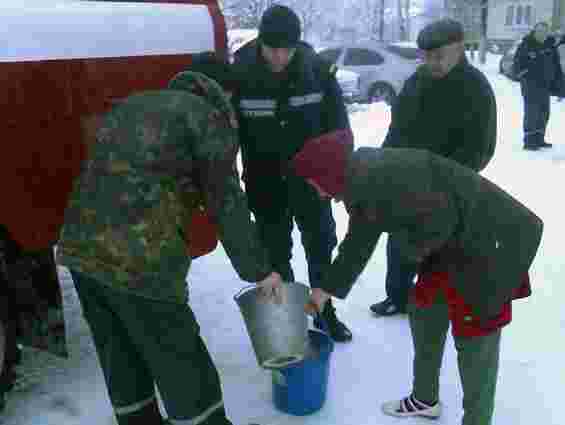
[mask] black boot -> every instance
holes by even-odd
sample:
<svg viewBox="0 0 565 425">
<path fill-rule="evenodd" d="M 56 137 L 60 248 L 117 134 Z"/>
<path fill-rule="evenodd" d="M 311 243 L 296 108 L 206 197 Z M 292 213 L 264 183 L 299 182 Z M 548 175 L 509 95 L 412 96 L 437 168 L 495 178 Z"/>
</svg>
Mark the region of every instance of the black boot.
<svg viewBox="0 0 565 425">
<path fill-rule="evenodd" d="M 406 314 L 406 305 L 396 305 L 389 297 L 383 301 L 372 305 L 370 307 L 371 312 L 378 316 L 391 316 L 399 314 Z"/>
<path fill-rule="evenodd" d="M 345 324 L 338 319 L 331 298 L 326 304 L 323 311 L 321 315 L 325 321 L 328 329 L 327 330 L 332 339 L 336 342 L 348 342 L 352 340 L 352 334 Z M 325 330 L 323 324 L 316 318 L 314 321 L 314 326 L 319 329 Z"/>
</svg>

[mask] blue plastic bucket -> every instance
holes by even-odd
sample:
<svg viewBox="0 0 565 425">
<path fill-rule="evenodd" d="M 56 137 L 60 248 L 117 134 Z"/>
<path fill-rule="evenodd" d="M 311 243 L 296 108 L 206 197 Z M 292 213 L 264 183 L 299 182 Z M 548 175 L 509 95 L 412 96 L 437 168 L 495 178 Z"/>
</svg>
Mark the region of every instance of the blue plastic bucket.
<svg viewBox="0 0 565 425">
<path fill-rule="evenodd" d="M 273 400 L 276 408 L 286 413 L 301 416 L 313 413 L 321 409 L 326 399 L 329 374 L 329 363 L 334 344 L 329 336 L 321 332 L 310 330 L 308 332 L 313 354 L 299 362 L 283 368 L 272 371 L 273 393 Z"/>
</svg>

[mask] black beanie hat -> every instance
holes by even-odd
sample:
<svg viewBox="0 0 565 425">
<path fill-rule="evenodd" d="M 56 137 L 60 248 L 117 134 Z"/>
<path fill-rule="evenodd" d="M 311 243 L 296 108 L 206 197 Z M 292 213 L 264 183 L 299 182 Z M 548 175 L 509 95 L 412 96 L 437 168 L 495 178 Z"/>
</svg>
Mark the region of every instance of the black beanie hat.
<svg viewBox="0 0 565 425">
<path fill-rule="evenodd" d="M 287 7 L 282 5 L 274 5 L 265 11 L 261 19 L 259 30 L 259 38 L 261 42 L 270 47 L 277 48 L 291 48 L 296 47 L 300 39 L 301 33 L 301 26 L 299 18 L 294 11 Z"/>
<path fill-rule="evenodd" d="M 232 90 L 236 88 L 237 84 L 237 79 L 233 70 L 228 62 L 218 57 L 215 52 L 211 51 L 192 54 L 192 61 L 187 71 L 197 72 L 201 73 L 214 80 L 225 90 Z"/>
</svg>

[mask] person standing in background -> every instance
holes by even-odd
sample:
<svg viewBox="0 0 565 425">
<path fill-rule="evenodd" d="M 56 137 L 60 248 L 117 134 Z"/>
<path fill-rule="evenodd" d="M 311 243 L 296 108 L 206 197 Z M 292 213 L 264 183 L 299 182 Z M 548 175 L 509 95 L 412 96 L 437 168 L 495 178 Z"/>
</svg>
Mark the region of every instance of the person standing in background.
<svg viewBox="0 0 565 425">
<path fill-rule="evenodd" d="M 524 103 L 524 116 L 523 127 L 524 131 L 523 148 L 530 151 L 536 151 L 542 148 L 551 148 L 552 144 L 545 141 L 547 125 L 550 117 L 550 98 L 552 94 L 563 94 L 563 73 L 560 63 L 558 47 L 565 42 L 565 36 L 558 40 L 549 34 L 549 26 L 544 22 L 538 22 L 529 34 L 525 36 L 518 48 L 514 57 L 514 72 L 519 80 Z"/>
</svg>

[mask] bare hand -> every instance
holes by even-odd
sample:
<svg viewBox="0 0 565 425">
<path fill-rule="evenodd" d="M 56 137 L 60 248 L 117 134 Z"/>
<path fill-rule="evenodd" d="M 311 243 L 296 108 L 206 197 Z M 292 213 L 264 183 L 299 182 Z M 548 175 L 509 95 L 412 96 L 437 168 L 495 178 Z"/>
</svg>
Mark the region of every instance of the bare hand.
<svg viewBox="0 0 565 425">
<path fill-rule="evenodd" d="M 275 272 L 270 273 L 264 280 L 257 282 L 259 289 L 259 294 L 262 301 L 267 302 L 273 302 L 277 304 L 283 304 L 286 300 L 286 289 L 279 274 Z"/>
<path fill-rule="evenodd" d="M 311 292 L 310 299 L 309 303 L 305 305 L 305 311 L 309 314 L 314 315 L 323 311 L 324 307 L 326 303 L 332 296 L 320 288 L 313 288 Z"/>
</svg>

